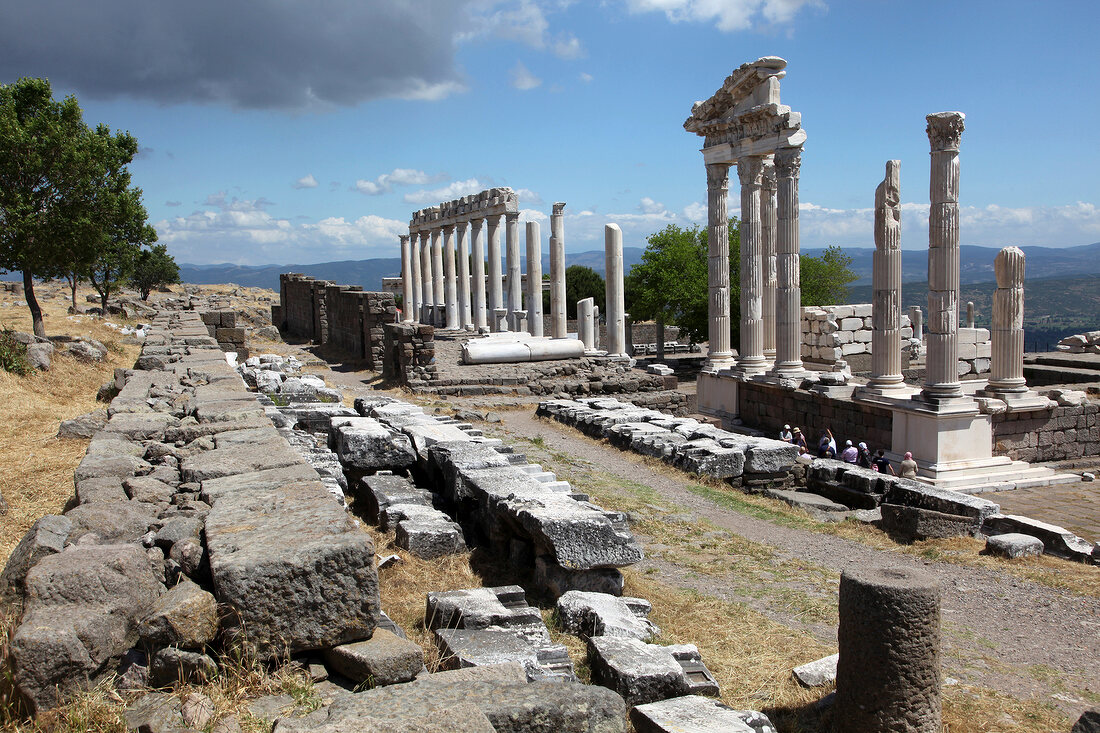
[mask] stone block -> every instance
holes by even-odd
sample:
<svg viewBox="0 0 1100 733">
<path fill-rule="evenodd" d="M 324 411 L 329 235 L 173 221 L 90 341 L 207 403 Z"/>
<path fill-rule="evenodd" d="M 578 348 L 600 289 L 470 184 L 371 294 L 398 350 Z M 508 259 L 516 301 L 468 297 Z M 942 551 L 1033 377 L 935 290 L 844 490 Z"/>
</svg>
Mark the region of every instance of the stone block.
<svg viewBox="0 0 1100 733">
<path fill-rule="evenodd" d="M 866 343 L 852 342 L 854 343 L 846 343 L 840 347 L 840 352 L 842 357 L 845 357 L 856 354 L 866 353 L 868 350 Z"/>
<path fill-rule="evenodd" d="M 7 604 L 22 604 L 25 578 L 29 570 L 45 557 L 62 552 L 72 527 L 72 521 L 66 516 L 48 515 L 36 520 L 11 553 L 0 577 L 0 602 Z"/>
<path fill-rule="evenodd" d="M 1016 558 L 1042 555 L 1044 549 L 1043 542 L 1038 538 L 1031 535 L 1018 533 L 1006 533 L 989 537 L 986 544 L 986 552 L 990 554 L 997 554 L 1009 558 Z"/>
<path fill-rule="evenodd" d="M 865 318 L 870 318 L 872 315 L 873 308 L 872 304 L 856 304 L 851 306 L 852 310 L 852 314 L 854 317 Z"/>
<path fill-rule="evenodd" d="M 983 529 L 989 535 L 1016 533 L 1031 535 L 1041 540 L 1047 553 L 1060 557 L 1085 562 L 1090 562 L 1094 544 L 1075 535 L 1065 528 L 1023 516 L 994 514 L 985 518 Z"/>
<path fill-rule="evenodd" d="M 652 607 L 648 601 L 639 598 L 617 597 L 609 594 L 578 591 L 569 591 L 559 598 L 556 605 L 557 614 L 562 626 L 567 632 L 585 637 L 598 636 L 610 636 L 624 638 L 634 638 L 645 641 L 660 634 L 660 629 L 646 618 Z"/>
<path fill-rule="evenodd" d="M 512 662 L 522 665 L 528 679 L 532 681 L 555 678 L 574 679 L 572 664 L 564 646 L 553 644 L 547 639 L 532 639 L 505 629 L 493 628 L 470 629 L 436 628 L 433 633 L 436 642 L 440 649 L 443 668 L 450 669 L 495 665 Z"/>
<path fill-rule="evenodd" d="M 428 593 L 426 602 L 425 625 L 429 629 L 447 628 L 480 629 L 491 627 L 505 628 L 525 637 L 549 640 L 549 633 L 538 610 L 528 605 L 523 587 L 517 586 L 501 586 L 490 588 L 478 588 Z"/>
<path fill-rule="evenodd" d="M 280 436 L 276 435 L 258 444 L 229 445 L 200 453 L 185 459 L 180 466 L 182 481 L 187 482 L 204 482 L 208 480 L 229 476 L 291 466 L 302 462 L 301 455 Z"/>
<path fill-rule="evenodd" d="M 982 521 L 978 518 L 945 513 L 922 508 L 884 503 L 880 506 L 882 513 L 881 527 L 890 534 L 906 541 L 913 541 L 934 538 L 944 538 L 956 536 L 975 536 L 981 532 Z"/>
<path fill-rule="evenodd" d="M 467 549 L 461 528 L 439 512 L 440 516 L 429 519 L 420 519 L 412 518 L 396 523 L 396 544 L 420 558 L 432 559 L 463 552 Z"/>
<path fill-rule="evenodd" d="M 834 682 L 836 677 L 839 654 L 835 654 L 795 667 L 792 671 L 793 676 L 804 686 L 810 688 L 823 686 Z"/>
<path fill-rule="evenodd" d="M 372 541 L 322 487 L 314 483 L 293 483 L 267 491 L 226 493 L 217 500 L 206 519 L 205 534 L 210 566 L 217 598 L 232 612 L 226 624 L 262 660 L 280 654 L 325 648 L 370 637 L 377 622 L 379 610 L 378 585 Z"/>
<path fill-rule="evenodd" d="M 246 342 L 247 338 L 247 332 L 245 328 L 230 327 L 216 328 L 215 337 L 218 342 L 226 342 L 236 344 L 242 344 Z"/>
<path fill-rule="evenodd" d="M 90 541 L 85 536 L 94 535 L 95 544 L 127 543 L 139 541 L 157 519 L 157 508 L 147 503 L 132 501 L 100 502 L 79 505 L 64 514 L 72 522 L 67 541 L 68 545 L 83 541 Z"/>
<path fill-rule="evenodd" d="M 630 710 L 630 720 L 636 733 L 776 733 L 776 729 L 766 715 L 756 711 L 736 710 L 714 699 L 697 695 L 688 695 L 636 706 Z"/>
<path fill-rule="evenodd" d="M 932 487 L 915 481 L 899 478 L 890 486 L 885 500 L 889 503 L 928 509 L 945 513 L 984 519 L 1000 512 L 1000 506 L 988 500 L 954 491 Z"/>
<path fill-rule="evenodd" d="M 853 333 L 853 341 L 861 343 L 871 343 L 873 336 L 872 330 L 864 329 Z"/>
<path fill-rule="evenodd" d="M 358 684 L 367 683 L 369 687 L 377 687 L 411 681 L 424 669 L 423 652 L 419 646 L 383 628 L 376 628 L 370 640 L 336 646 L 323 652 L 324 661 L 333 670 Z"/>
<path fill-rule="evenodd" d="M 664 647 L 648 644 L 640 640 L 601 636 L 588 638 L 588 659 L 592 674 L 592 682 L 616 691 L 632 706 L 644 704 L 688 694 L 689 688 L 687 679 L 681 666 L 669 651 Z"/>
<path fill-rule="evenodd" d="M 535 558 L 535 585 L 542 592 L 554 599 L 571 590 L 577 590 L 602 593 L 618 596 L 622 595 L 624 580 L 621 572 L 613 568 L 600 568 L 581 570 L 566 569 L 541 555 Z"/>
<path fill-rule="evenodd" d="M 839 328 L 843 331 L 856 331 L 862 329 L 864 325 L 862 318 L 846 317 L 839 320 Z"/>
<path fill-rule="evenodd" d="M 167 686 L 180 682 L 187 684 L 201 684 L 212 680 L 217 674 L 217 666 L 213 659 L 204 653 L 179 649 L 175 647 L 166 647 L 155 652 L 150 660 L 149 673 L 150 684 L 159 687 Z"/>
<path fill-rule="evenodd" d="M 344 465 L 357 470 L 393 470 L 415 465 L 417 456 L 408 437 L 400 433 L 393 433 L 375 419 L 363 417 L 333 417 L 331 423 L 332 447 Z"/>
<path fill-rule="evenodd" d="M 137 621 L 149 612 L 164 587 L 154 577 L 144 550 L 136 545 L 82 545 L 44 557 L 26 574 L 24 612 L 9 645 L 14 683 L 34 714 L 65 703 L 75 693 L 86 688 L 114 670 L 114 665 L 138 640 Z"/>
</svg>

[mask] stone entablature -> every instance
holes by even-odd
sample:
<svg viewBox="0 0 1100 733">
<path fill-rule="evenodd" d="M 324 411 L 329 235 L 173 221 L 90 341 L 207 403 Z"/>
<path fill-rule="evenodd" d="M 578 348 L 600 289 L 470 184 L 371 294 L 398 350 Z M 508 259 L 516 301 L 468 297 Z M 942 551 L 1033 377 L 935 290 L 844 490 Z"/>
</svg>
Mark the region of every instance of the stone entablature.
<svg viewBox="0 0 1100 733">
<path fill-rule="evenodd" d="M 478 219 L 518 212 L 518 196 L 510 187 L 500 187 L 486 190 L 416 211 L 412 215 L 409 226 L 410 232 L 428 231 Z"/>
</svg>

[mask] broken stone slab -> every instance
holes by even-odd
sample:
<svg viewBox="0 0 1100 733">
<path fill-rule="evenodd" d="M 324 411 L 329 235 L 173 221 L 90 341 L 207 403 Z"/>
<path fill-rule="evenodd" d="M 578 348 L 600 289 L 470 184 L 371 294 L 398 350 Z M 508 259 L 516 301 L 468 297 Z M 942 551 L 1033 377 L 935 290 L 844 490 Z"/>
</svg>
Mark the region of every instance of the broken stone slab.
<svg viewBox="0 0 1100 733">
<path fill-rule="evenodd" d="M 757 711 L 736 710 L 714 699 L 697 695 L 688 695 L 636 706 L 630 710 L 630 720 L 637 733 L 777 733 L 777 730 L 766 715 Z"/>
<path fill-rule="evenodd" d="M 270 491 L 294 483 L 317 482 L 319 477 L 316 470 L 306 463 L 299 462 L 292 465 L 231 475 L 202 481 L 200 495 L 203 500 L 212 505 L 223 495 L 237 493 L 245 491 L 260 492 Z"/>
<path fill-rule="evenodd" d="M 156 600 L 150 612 L 138 623 L 138 632 L 142 641 L 153 646 L 175 646 L 191 649 L 201 648 L 215 638 L 218 628 L 218 616 L 217 603 L 214 597 L 191 581 L 183 579 Z"/>
<path fill-rule="evenodd" d="M 508 467 L 510 463 L 506 455 L 484 444 L 467 441 L 459 441 L 435 444 L 429 450 L 429 463 L 442 474 L 443 494 L 449 501 L 458 501 L 473 497 L 473 489 L 467 485 L 465 478 L 466 472 L 483 469 Z"/>
<path fill-rule="evenodd" d="M 173 486 L 150 476 L 123 478 L 122 485 L 128 498 L 137 502 L 153 504 L 168 504 L 177 490 Z"/>
<path fill-rule="evenodd" d="M 460 526 L 450 520 L 443 513 L 438 512 L 439 516 L 430 518 L 411 518 L 397 523 L 395 541 L 397 546 L 407 550 L 419 558 L 432 559 L 463 552 L 467 549 Z"/>
<path fill-rule="evenodd" d="M 954 491 L 932 487 L 909 479 L 898 478 L 890 487 L 884 501 L 888 503 L 927 509 L 944 513 L 972 517 L 982 520 L 992 515 L 1000 513 L 1000 506 L 988 500 Z"/>
<path fill-rule="evenodd" d="M 408 520 L 416 520 L 430 522 L 441 520 L 450 521 L 447 516 L 429 504 L 415 503 L 394 503 L 380 509 L 378 521 L 380 528 L 384 530 L 396 529 L 398 523 Z"/>
<path fill-rule="evenodd" d="M 575 590 L 567 592 L 558 598 L 556 606 L 557 615 L 565 631 L 585 637 L 598 636 L 611 636 L 623 638 L 634 638 L 645 641 L 660 634 L 660 629 L 646 618 L 653 607 L 649 602 L 642 598 L 620 597 L 604 593 L 595 593 Z"/>
<path fill-rule="evenodd" d="M 103 430 L 105 434 L 117 435 L 129 440 L 137 441 L 154 440 L 162 440 L 167 429 L 178 426 L 179 419 L 167 413 L 154 412 L 152 413 L 117 413 L 111 416 Z"/>
<path fill-rule="evenodd" d="M 72 521 L 66 516 L 48 515 L 37 519 L 24 535 L 9 557 L 0 577 L 0 603 L 21 605 L 24 594 L 24 583 L 28 571 L 42 559 L 48 556 L 62 552 L 72 527 Z"/>
<path fill-rule="evenodd" d="M 364 490 L 359 493 L 364 499 L 366 519 L 374 524 L 380 523 L 380 511 L 396 504 L 419 504 L 425 506 L 432 506 L 432 496 L 430 492 L 416 487 L 408 478 L 388 473 L 379 473 L 362 478 L 361 484 Z"/>
<path fill-rule="evenodd" d="M 848 506 L 832 501 L 825 497 L 811 492 L 770 489 L 766 489 L 763 494 L 768 497 L 781 500 L 793 507 L 823 512 L 845 512 L 849 510 Z"/>
<path fill-rule="evenodd" d="M 73 694 L 94 684 L 104 675 L 113 671 L 118 661 L 138 640 L 137 621 L 149 612 L 164 587 L 154 577 L 144 550 L 136 545 L 69 546 L 65 551 L 44 557 L 26 574 L 25 585 L 24 615 L 11 640 L 10 653 L 13 677 L 17 690 L 34 714 L 65 703 Z"/>
<path fill-rule="evenodd" d="M 309 483 L 293 483 L 264 492 L 225 493 L 215 502 L 205 521 L 205 538 L 216 598 L 233 612 L 226 623 L 261 660 L 281 654 L 325 648 L 370 637 L 377 622 L 379 609 L 378 581 L 372 541 L 322 487 Z"/>
<path fill-rule="evenodd" d="M 397 469 L 408 467 L 416 463 L 417 455 L 409 438 L 406 434 L 392 432 L 375 419 L 364 417 L 334 417 L 331 422 L 331 446 L 346 467 L 362 470 Z"/>
<path fill-rule="evenodd" d="M 803 685 L 810 688 L 827 685 L 835 681 L 839 654 L 834 654 L 796 667 L 791 671 L 795 678 Z"/>
<path fill-rule="evenodd" d="M 368 683 L 371 688 L 411 681 L 424 669 L 423 652 L 420 647 L 383 628 L 376 628 L 371 639 L 337 646 L 322 652 L 326 664 L 334 671 L 359 684 Z"/>
<path fill-rule="evenodd" d="M 991 535 L 1010 533 L 1028 534 L 1041 540 L 1047 553 L 1063 558 L 1090 563 L 1094 544 L 1075 535 L 1067 529 L 1024 516 L 995 514 L 986 518 L 982 528 L 985 533 Z"/>
<path fill-rule="evenodd" d="M 745 453 L 740 449 L 722 446 L 716 441 L 709 438 L 700 438 L 686 441 L 675 448 L 673 461 L 673 465 L 683 470 L 724 480 L 743 475 L 745 466 Z"/>
<path fill-rule="evenodd" d="M 61 421 L 57 434 L 57 438 L 91 438 L 107 424 L 108 417 L 106 409 L 99 409 L 71 419 Z"/>
<path fill-rule="evenodd" d="M 614 690 L 624 698 L 628 705 L 634 706 L 689 694 L 688 682 L 683 669 L 671 653 L 661 646 L 648 644 L 637 639 L 627 639 L 602 636 L 588 638 L 588 659 L 591 670 L 593 683 Z"/>
<path fill-rule="evenodd" d="M 1016 558 L 1042 555 L 1044 549 L 1044 543 L 1038 538 L 1031 535 L 1019 533 L 1007 533 L 992 536 L 987 539 L 986 548 L 987 553 L 1001 555 L 1008 558 Z"/>
<path fill-rule="evenodd" d="M 178 682 L 189 684 L 200 684 L 212 680 L 217 674 L 217 666 L 213 659 L 204 653 L 179 649 L 175 647 L 166 647 L 155 652 L 150 660 L 149 675 L 151 684 L 158 687 L 168 686 Z"/>
<path fill-rule="evenodd" d="M 472 440 L 471 436 L 466 432 L 453 425 L 444 424 L 433 421 L 424 423 L 407 424 L 400 429 L 409 437 L 418 456 L 426 458 L 430 447 L 439 443 L 446 443 L 466 441 Z"/>
<path fill-rule="evenodd" d="M 574 671 L 567 651 L 564 646 L 527 638 L 516 633 L 511 629 L 496 628 L 464 629 L 439 628 L 434 630 L 433 636 L 440 650 L 443 668 L 452 669 L 516 662 L 523 666 L 528 679 L 532 681 L 554 678 L 574 679 Z"/>
<path fill-rule="evenodd" d="M 574 570 L 561 567 L 551 558 L 536 555 L 534 582 L 540 592 L 551 598 L 556 598 L 569 591 L 575 590 L 609 594 L 615 596 L 622 596 L 625 580 L 621 572 L 614 568 L 598 568 L 583 570 Z"/>
<path fill-rule="evenodd" d="M 448 628 L 453 629 L 483 629 L 492 627 L 505 628 L 520 636 L 539 641 L 549 641 L 549 633 L 538 610 L 527 604 L 524 588 L 515 585 L 486 588 L 477 588 L 428 593 L 426 601 L 425 626 L 430 629 Z"/>
<path fill-rule="evenodd" d="M 132 455 L 120 455 L 116 454 L 100 455 L 90 453 L 84 456 L 74 472 L 74 481 L 78 483 L 83 480 L 90 478 L 109 477 L 125 477 L 139 475 L 143 475 L 153 470 L 152 465 L 140 458 Z"/>
<path fill-rule="evenodd" d="M 451 709 L 459 705 L 472 704 L 483 713 L 498 733 L 530 733 L 534 731 L 561 733 L 626 733 L 626 709 L 621 697 L 608 690 L 570 681 L 540 682 L 510 682 L 449 676 L 475 671 L 461 670 L 430 675 L 406 684 L 390 686 L 339 697 L 330 705 L 305 718 L 297 720 L 286 718 L 278 720 L 273 733 L 333 733 L 389 724 L 402 731 L 432 717 L 436 711 Z"/>
<path fill-rule="evenodd" d="M 983 525 L 980 519 L 973 517 L 910 506 L 883 503 L 880 507 L 882 517 L 880 526 L 890 534 L 908 541 L 922 540 L 932 538 L 945 538 L 959 536 L 977 536 L 981 531 Z"/>
</svg>

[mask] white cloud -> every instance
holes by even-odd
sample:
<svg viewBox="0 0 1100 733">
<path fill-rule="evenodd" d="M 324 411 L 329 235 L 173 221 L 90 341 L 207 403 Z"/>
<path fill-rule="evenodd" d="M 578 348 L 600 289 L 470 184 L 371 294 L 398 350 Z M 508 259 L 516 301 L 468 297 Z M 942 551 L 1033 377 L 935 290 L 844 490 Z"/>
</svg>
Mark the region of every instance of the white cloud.
<svg viewBox="0 0 1100 733">
<path fill-rule="evenodd" d="M 594 79 L 593 75 L 586 72 L 582 72 L 578 75 L 580 80 L 585 83 L 590 83 Z"/>
<path fill-rule="evenodd" d="M 823 6 L 822 0 L 624 0 L 630 13 L 663 12 L 671 22 L 713 22 L 719 30 L 727 32 L 748 30 L 762 24 L 788 24 L 803 6 Z"/>
<path fill-rule="evenodd" d="M 421 205 L 432 205 L 451 200 L 467 195 L 473 194 L 490 187 L 475 177 L 460 181 L 456 181 L 441 188 L 428 190 L 424 189 L 404 195 L 403 199 L 405 203 Z"/>
<path fill-rule="evenodd" d="M 532 190 L 525 188 L 514 189 L 520 201 L 520 202 L 530 204 L 541 204 L 545 202 L 538 193 Z"/>
<path fill-rule="evenodd" d="M 536 209 L 522 209 L 519 211 L 520 221 L 526 222 L 529 221 L 543 222 L 549 220 L 549 216 L 546 214 Z"/>
<path fill-rule="evenodd" d="M 654 201 L 652 198 L 644 197 L 640 200 L 639 209 L 643 214 L 659 214 L 666 211 L 665 207 L 662 203 Z"/>
<path fill-rule="evenodd" d="M 168 207 L 177 207 L 183 204 L 181 201 L 167 200 L 164 205 Z"/>
<path fill-rule="evenodd" d="M 319 185 L 313 174 L 307 174 L 307 175 L 299 179 L 293 184 L 293 188 L 298 189 L 315 188 Z"/>
<path fill-rule="evenodd" d="M 572 33 L 567 33 L 557 38 L 554 42 L 552 46 L 553 53 L 560 58 L 565 59 L 576 59 L 581 58 L 585 55 L 585 51 L 580 41 Z"/>
<path fill-rule="evenodd" d="M 380 175 L 372 181 L 361 179 L 356 181 L 355 188 L 362 193 L 369 195 L 379 195 L 390 192 L 395 185 L 424 185 L 444 181 L 448 176 L 442 173 L 431 175 L 419 170 L 398 168 L 389 173 Z"/>
<path fill-rule="evenodd" d="M 481 36 L 489 35 L 519 42 L 537 49 L 545 48 L 549 24 L 540 5 L 532 0 L 520 0 L 516 3 L 505 0 L 479 0 L 470 5 L 471 30 L 459 36 L 459 40 L 468 40 Z"/>
<path fill-rule="evenodd" d="M 509 71 L 510 85 L 519 90 L 524 91 L 533 89 L 541 85 L 542 80 L 532 74 L 521 61 L 517 61 L 516 65 Z"/>
<path fill-rule="evenodd" d="M 367 215 L 350 222 L 341 217 L 331 217 L 323 219 L 315 224 L 304 224 L 301 229 L 306 232 L 316 232 L 325 240 L 337 246 L 359 245 L 364 246 L 379 242 L 396 242 L 399 234 L 408 232 L 408 224 L 374 215 Z"/>
<path fill-rule="evenodd" d="M 708 221 L 708 210 L 705 204 L 698 202 L 694 202 L 684 207 L 682 214 L 685 219 L 691 222 L 706 225 Z"/>
</svg>

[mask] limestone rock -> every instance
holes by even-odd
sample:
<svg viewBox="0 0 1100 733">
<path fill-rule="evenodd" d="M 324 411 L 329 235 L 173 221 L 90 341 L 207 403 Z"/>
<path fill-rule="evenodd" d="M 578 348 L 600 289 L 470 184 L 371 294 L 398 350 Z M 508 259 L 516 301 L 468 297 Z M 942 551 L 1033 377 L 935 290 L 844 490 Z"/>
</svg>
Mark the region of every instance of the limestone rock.
<svg viewBox="0 0 1100 733">
<path fill-rule="evenodd" d="M 178 681 L 186 683 L 200 684 L 214 678 L 217 673 L 217 666 L 213 659 L 203 653 L 182 650 L 175 647 L 166 647 L 154 653 L 150 665 L 150 680 L 153 685 L 159 687 L 173 684 Z"/>
<path fill-rule="evenodd" d="M 107 545 L 103 546 L 77 546 L 41 559 L 27 574 L 24 616 L 11 641 L 13 675 L 19 693 L 26 698 L 33 712 L 52 708 L 114 668 L 114 664 L 138 641 L 137 621 L 148 612 L 163 589 L 153 575 L 144 551 L 136 545 Z"/>
<path fill-rule="evenodd" d="M 840 654 L 834 654 L 815 661 L 804 664 L 794 668 L 793 674 L 802 685 L 812 688 L 826 685 L 836 680 L 837 663 Z"/>
<path fill-rule="evenodd" d="M 998 554 L 1010 558 L 1026 557 L 1042 555 L 1044 548 L 1042 540 L 1031 535 L 1018 533 L 1007 533 L 1005 534 L 992 536 L 987 539 L 986 550 L 991 554 Z"/>
<path fill-rule="evenodd" d="M 1021 533 L 1031 535 L 1041 540 L 1047 553 L 1063 558 L 1086 562 L 1090 560 L 1094 548 L 1091 542 L 1075 535 L 1065 528 L 1023 516 L 1000 514 L 987 517 L 983 526 L 986 534 Z"/>
<path fill-rule="evenodd" d="M 57 435 L 60 438 L 91 438 L 107 424 L 107 409 L 99 409 L 68 420 L 61 421 Z"/>
<path fill-rule="evenodd" d="M 176 492 L 174 487 L 151 476 L 125 478 L 122 485 L 130 499 L 137 502 L 152 504 L 168 504 Z"/>
<path fill-rule="evenodd" d="M 689 695 L 636 706 L 630 712 L 630 720 L 637 733 L 730 733 L 778 733 L 766 715 L 756 711 L 738 711 L 714 699 L 696 695 Z"/>
<path fill-rule="evenodd" d="M 633 638 L 646 641 L 660 633 L 659 629 L 646 618 L 651 609 L 650 602 L 640 598 L 618 597 L 609 594 L 578 591 L 568 591 L 557 600 L 556 610 L 563 627 L 567 632 L 587 637 L 596 636 L 611 636 L 623 638 Z"/>
<path fill-rule="evenodd" d="M 152 466 L 140 458 L 130 455 L 100 455 L 89 452 L 81 461 L 74 472 L 74 478 L 77 483 L 86 478 L 109 477 L 125 477 L 137 475 L 144 475 L 152 470 Z"/>
<path fill-rule="evenodd" d="M 393 470 L 415 465 L 417 456 L 408 437 L 399 433 L 392 433 L 378 421 L 372 418 L 360 417 L 336 417 L 331 420 L 333 449 L 346 467 L 364 470 L 379 469 Z"/>
<path fill-rule="evenodd" d="M 440 649 L 444 668 L 449 669 L 498 665 L 504 663 L 517 662 L 522 665 L 529 680 L 564 679 L 574 680 L 574 671 L 567 651 L 564 646 L 551 643 L 548 639 L 526 637 L 511 630 L 490 627 L 479 629 L 435 629 L 434 638 Z"/>
<path fill-rule="evenodd" d="M 68 343 L 66 350 L 69 354 L 80 361 L 91 362 L 98 362 L 107 356 L 107 348 L 102 343 L 89 339 L 87 340 L 79 340 Z"/>
<path fill-rule="evenodd" d="M 72 521 L 66 516 L 48 515 L 37 520 L 26 533 L 12 552 L 0 576 L 0 603 L 21 603 L 24 593 L 24 584 L 27 572 L 43 558 L 63 551 L 66 540 L 72 528 Z"/>
<path fill-rule="evenodd" d="M 632 706 L 658 701 L 687 694 L 689 690 L 683 671 L 672 655 L 659 646 L 646 644 L 640 640 L 598 636 L 588 639 L 588 657 L 594 683 L 616 691 Z"/>
<path fill-rule="evenodd" d="M 183 733 L 185 726 L 178 699 L 172 693 L 158 692 L 151 692 L 140 697 L 124 711 L 123 716 L 127 730 L 139 733 Z"/>
<path fill-rule="evenodd" d="M 73 523 L 67 542 L 71 544 L 93 540 L 87 535 L 94 535 L 94 542 L 101 544 L 138 542 L 156 520 L 155 507 L 144 503 L 132 501 L 120 501 L 116 502 L 99 502 L 82 504 L 66 512 L 65 516 Z"/>
<path fill-rule="evenodd" d="M 54 351 L 54 347 L 52 343 L 34 343 L 27 345 L 26 356 L 28 364 L 33 368 L 42 371 L 48 371 L 51 366 L 51 358 Z"/>
<path fill-rule="evenodd" d="M 333 670 L 357 683 L 367 683 L 371 688 L 411 681 L 424 669 L 423 652 L 419 646 L 400 637 L 386 629 L 376 628 L 370 640 L 337 646 L 323 652 L 324 659 Z"/>
<path fill-rule="evenodd" d="M 182 717 L 185 724 L 196 729 L 204 729 L 213 718 L 215 710 L 213 702 L 207 697 L 199 693 L 190 693 L 183 701 L 181 708 Z"/>
<path fill-rule="evenodd" d="M 151 611 L 139 624 L 138 632 L 143 642 L 156 646 L 177 646 L 189 649 L 200 648 L 214 639 L 218 629 L 217 603 L 213 596 L 189 580 L 183 580 L 158 598 Z"/>
</svg>

